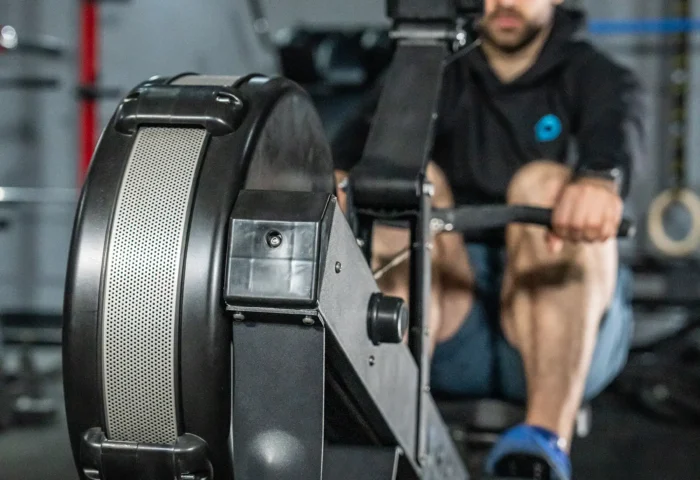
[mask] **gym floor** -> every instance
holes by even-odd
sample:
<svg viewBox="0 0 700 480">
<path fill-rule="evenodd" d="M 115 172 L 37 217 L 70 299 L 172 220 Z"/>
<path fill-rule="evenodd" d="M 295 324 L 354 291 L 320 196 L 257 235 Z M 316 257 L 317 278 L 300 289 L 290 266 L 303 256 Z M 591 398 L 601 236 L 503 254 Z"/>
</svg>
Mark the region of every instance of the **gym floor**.
<svg viewBox="0 0 700 480">
<path fill-rule="evenodd" d="M 648 417 L 614 393 L 608 392 L 594 402 L 593 431 L 588 438 L 578 440 L 574 447 L 574 466 L 575 478 L 582 479 L 649 480 L 685 480 L 697 477 L 700 470 L 700 428 L 669 424 Z M 19 428 L 0 433 L 0 479 L 5 480 L 78 480 L 73 463 L 67 434 L 65 417 L 61 408 L 59 414 L 52 423 L 42 427 Z M 60 364 L 60 350 L 57 346 L 38 349 L 36 355 L 38 367 L 44 371 L 56 371 Z M 55 375 L 51 381 L 50 393 L 62 407 L 61 377 Z M 7 361 L 12 364 L 16 358 L 11 350 Z"/>
</svg>

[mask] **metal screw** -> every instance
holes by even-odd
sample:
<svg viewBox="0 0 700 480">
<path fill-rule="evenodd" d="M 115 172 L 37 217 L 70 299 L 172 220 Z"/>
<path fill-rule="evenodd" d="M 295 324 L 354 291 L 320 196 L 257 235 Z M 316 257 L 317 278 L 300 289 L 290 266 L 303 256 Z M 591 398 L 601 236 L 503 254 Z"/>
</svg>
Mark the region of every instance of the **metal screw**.
<svg viewBox="0 0 700 480">
<path fill-rule="evenodd" d="M 336 262 L 335 265 L 335 271 L 338 275 L 341 272 L 342 268 L 342 264 L 340 262 Z"/>
<path fill-rule="evenodd" d="M 268 232 L 266 236 L 266 241 L 269 247 L 271 248 L 275 248 L 279 247 L 282 243 L 282 239 L 283 241 L 282 235 L 278 232 L 273 230 L 273 231 Z"/>
<path fill-rule="evenodd" d="M 439 466 L 443 464 L 445 459 L 445 454 L 444 450 L 441 449 L 437 452 L 436 457 L 436 464 Z"/>
<path fill-rule="evenodd" d="M 257 19 L 253 24 L 254 29 L 257 34 L 263 34 L 268 32 L 269 30 L 269 25 L 267 20 L 265 19 Z"/>
<path fill-rule="evenodd" d="M 0 31 L 0 47 L 9 50 L 16 48 L 18 44 L 18 38 L 17 33 L 14 27 L 8 25 L 4 25 Z"/>
<path fill-rule="evenodd" d="M 467 36 L 465 32 L 459 32 L 456 37 L 456 40 L 459 46 L 463 46 L 466 45 L 467 41 L 468 41 Z"/>
<path fill-rule="evenodd" d="M 662 384 L 658 384 L 653 387 L 652 392 L 654 398 L 659 400 L 663 400 L 667 399 L 670 395 L 670 393 L 669 388 Z"/>
<path fill-rule="evenodd" d="M 468 435 L 466 431 L 460 428 L 456 428 L 451 430 L 451 435 L 452 439 L 456 442 L 463 442 L 467 440 L 468 439 Z"/>
<path fill-rule="evenodd" d="M 429 393 L 431 391 L 430 386 L 425 386 L 423 389 L 423 390 L 425 393 Z"/>
<path fill-rule="evenodd" d="M 671 79 L 674 84 L 679 85 L 680 85 L 687 82 L 687 78 L 688 76 L 686 72 L 682 69 L 677 69 L 672 72 Z"/>
<path fill-rule="evenodd" d="M 441 219 L 437 218 L 433 218 L 430 223 L 431 232 L 435 233 L 450 232 L 454 230 L 454 225 L 450 223 L 447 223 Z"/>
<path fill-rule="evenodd" d="M 375 364 L 375 358 L 372 354 L 369 358 L 369 364 L 370 366 L 374 366 Z"/>
<path fill-rule="evenodd" d="M 233 317 L 234 320 L 239 322 L 244 321 L 245 317 L 242 313 L 238 312 L 236 312 Z"/>
<path fill-rule="evenodd" d="M 315 323 L 314 319 L 310 317 L 304 317 L 302 321 L 304 325 L 309 326 L 313 326 Z"/>
<path fill-rule="evenodd" d="M 437 218 L 433 218 L 430 223 L 430 227 L 432 232 L 437 232 L 437 233 L 441 232 L 444 228 L 446 223 L 442 220 Z"/>
</svg>

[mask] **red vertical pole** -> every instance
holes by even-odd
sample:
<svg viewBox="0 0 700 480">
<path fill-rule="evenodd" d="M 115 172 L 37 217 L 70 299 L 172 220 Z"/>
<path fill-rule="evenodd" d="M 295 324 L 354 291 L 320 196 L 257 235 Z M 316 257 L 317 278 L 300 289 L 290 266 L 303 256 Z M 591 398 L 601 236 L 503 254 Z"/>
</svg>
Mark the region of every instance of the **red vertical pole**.
<svg viewBox="0 0 700 480">
<path fill-rule="evenodd" d="M 96 142 L 97 133 L 98 115 L 96 96 L 99 62 L 99 28 L 98 23 L 99 19 L 98 0 L 80 0 L 80 50 L 79 73 L 80 95 L 79 130 L 80 141 L 79 150 L 79 185 L 81 185 L 91 161 Z"/>
</svg>

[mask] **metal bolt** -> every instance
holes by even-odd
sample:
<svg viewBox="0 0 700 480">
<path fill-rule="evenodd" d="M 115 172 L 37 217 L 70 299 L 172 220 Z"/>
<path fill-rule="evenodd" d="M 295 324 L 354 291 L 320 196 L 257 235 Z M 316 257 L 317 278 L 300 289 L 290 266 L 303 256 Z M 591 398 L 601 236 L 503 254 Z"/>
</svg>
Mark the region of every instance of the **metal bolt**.
<svg viewBox="0 0 700 480">
<path fill-rule="evenodd" d="M 445 223 L 442 219 L 434 218 L 430 220 L 430 227 L 432 232 L 437 232 L 437 233 L 441 232 L 444 228 L 445 227 Z"/>
<path fill-rule="evenodd" d="M 680 85 L 687 82 L 687 80 L 688 76 L 686 71 L 682 69 L 677 69 L 672 72 L 671 77 L 672 82 L 677 85 Z"/>
<path fill-rule="evenodd" d="M 455 428 L 451 430 L 451 435 L 452 439 L 456 442 L 463 442 L 467 440 L 468 438 L 468 433 L 464 430 L 460 428 Z"/>
<path fill-rule="evenodd" d="M 375 358 L 372 354 L 369 358 L 369 364 L 370 366 L 374 366 L 375 364 Z"/>
<path fill-rule="evenodd" d="M 342 264 L 340 262 L 336 262 L 335 265 L 335 271 L 338 275 L 341 272 L 342 268 Z"/>
<path fill-rule="evenodd" d="M 273 231 L 268 232 L 266 236 L 266 241 L 269 247 L 271 248 L 275 248 L 279 247 L 282 243 L 282 239 L 283 241 L 282 235 L 278 232 L 273 230 Z"/>
<path fill-rule="evenodd" d="M 379 36 L 377 32 L 371 30 L 367 30 L 362 36 L 360 40 L 362 48 L 368 51 L 375 47 L 379 41 Z"/>
<path fill-rule="evenodd" d="M 430 386 L 425 386 L 424 388 L 423 386 L 423 390 L 425 393 L 429 393 L 431 391 Z"/>
<path fill-rule="evenodd" d="M 654 398 L 659 400 L 663 400 L 667 399 L 670 395 L 670 393 L 669 388 L 662 384 L 658 384 L 653 387 L 652 392 Z"/>
<path fill-rule="evenodd" d="M 240 322 L 245 320 L 245 316 L 240 312 L 236 312 L 233 317 L 234 320 Z"/>
<path fill-rule="evenodd" d="M 253 24 L 254 31 L 258 34 L 264 34 L 268 32 L 269 30 L 269 25 L 267 20 L 265 19 L 257 19 Z"/>
<path fill-rule="evenodd" d="M 425 182 L 423 185 L 423 189 L 422 193 L 427 195 L 431 197 L 434 196 L 435 190 L 434 186 L 433 184 L 429 182 Z"/>
<path fill-rule="evenodd" d="M 309 317 L 304 317 L 302 321 L 304 325 L 308 326 L 312 326 L 315 324 L 315 320 L 313 318 Z"/>
<path fill-rule="evenodd" d="M 18 38 L 17 33 L 14 27 L 8 25 L 4 25 L 0 31 L 0 47 L 9 50 L 16 48 L 18 44 Z"/>
<path fill-rule="evenodd" d="M 357 244 L 360 248 L 364 247 L 365 243 L 363 240 L 358 238 L 359 239 L 356 239 Z"/>
<path fill-rule="evenodd" d="M 445 459 L 445 453 L 442 449 L 438 451 L 435 458 L 436 460 L 436 465 L 440 466 L 441 465 L 444 463 Z"/>
</svg>

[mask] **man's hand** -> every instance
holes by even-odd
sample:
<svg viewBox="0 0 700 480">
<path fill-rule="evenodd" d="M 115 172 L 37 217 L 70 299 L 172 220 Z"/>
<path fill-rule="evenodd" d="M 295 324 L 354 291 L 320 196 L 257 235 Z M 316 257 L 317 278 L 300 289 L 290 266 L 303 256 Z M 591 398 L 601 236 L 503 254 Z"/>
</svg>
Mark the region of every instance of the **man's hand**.
<svg viewBox="0 0 700 480">
<path fill-rule="evenodd" d="M 616 237 L 623 213 L 623 202 L 614 183 L 606 180 L 589 178 L 581 178 L 571 183 L 564 188 L 554 209 L 553 216 L 553 231 L 548 234 L 548 241 L 551 251 L 556 252 L 561 251 L 564 241 L 579 242 L 603 242 Z"/>
</svg>

